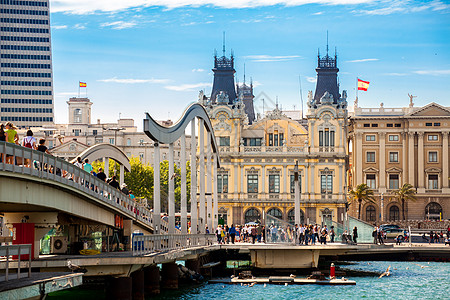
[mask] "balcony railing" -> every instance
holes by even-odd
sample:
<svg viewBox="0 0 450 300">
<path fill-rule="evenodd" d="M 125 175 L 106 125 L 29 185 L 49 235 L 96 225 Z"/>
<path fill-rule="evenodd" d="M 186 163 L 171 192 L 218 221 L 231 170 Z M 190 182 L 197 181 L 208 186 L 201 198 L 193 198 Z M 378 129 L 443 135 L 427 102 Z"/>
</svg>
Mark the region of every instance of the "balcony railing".
<svg viewBox="0 0 450 300">
<path fill-rule="evenodd" d="M 60 158 L 51 155 L 14 144 L 0 141 L 0 152 L 3 159 L 0 163 L 0 170 L 20 174 L 28 175 L 63 184 L 69 187 L 72 187 L 86 194 L 99 200 L 108 209 L 113 208 L 124 215 L 142 222 L 150 227 L 152 225 L 151 218 L 152 212 L 146 208 L 139 207 L 136 202 L 117 189 L 80 168 Z M 5 162 L 6 156 L 12 156 L 12 161 L 16 164 L 9 164 Z M 25 164 L 25 160 L 29 160 L 31 165 L 29 168 Z"/>
</svg>

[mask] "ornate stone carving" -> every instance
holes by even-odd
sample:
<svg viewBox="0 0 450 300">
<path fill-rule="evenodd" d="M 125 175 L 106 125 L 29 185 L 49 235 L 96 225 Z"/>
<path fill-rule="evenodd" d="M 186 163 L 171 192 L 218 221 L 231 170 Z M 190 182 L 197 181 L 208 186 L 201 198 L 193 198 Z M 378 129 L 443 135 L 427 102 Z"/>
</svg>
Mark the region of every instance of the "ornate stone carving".
<svg viewBox="0 0 450 300">
<path fill-rule="evenodd" d="M 227 94 L 223 91 L 220 91 L 218 95 L 216 97 L 216 103 L 223 105 L 224 105 L 228 104 L 229 100 L 229 98 Z"/>
<path fill-rule="evenodd" d="M 327 90 L 322 97 L 320 99 L 320 103 L 323 105 L 329 105 L 333 104 L 334 100 L 332 93 L 331 95 Z"/>
</svg>

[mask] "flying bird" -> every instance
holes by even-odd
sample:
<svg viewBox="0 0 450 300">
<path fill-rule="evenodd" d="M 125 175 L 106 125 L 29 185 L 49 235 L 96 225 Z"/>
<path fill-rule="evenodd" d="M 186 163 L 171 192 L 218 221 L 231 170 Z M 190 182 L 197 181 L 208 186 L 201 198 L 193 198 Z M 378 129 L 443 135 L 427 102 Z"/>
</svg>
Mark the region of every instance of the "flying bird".
<svg viewBox="0 0 450 300">
<path fill-rule="evenodd" d="M 390 269 L 391 265 L 389 265 L 385 272 L 380 275 L 379 278 L 382 278 L 384 276 L 390 276 L 391 272 L 390 274 Z"/>
</svg>

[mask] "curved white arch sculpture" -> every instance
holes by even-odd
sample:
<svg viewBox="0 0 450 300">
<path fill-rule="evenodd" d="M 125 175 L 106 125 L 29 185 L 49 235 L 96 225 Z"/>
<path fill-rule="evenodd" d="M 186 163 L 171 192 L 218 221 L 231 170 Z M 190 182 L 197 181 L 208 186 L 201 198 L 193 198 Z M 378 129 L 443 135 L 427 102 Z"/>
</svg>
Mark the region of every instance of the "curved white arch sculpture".
<svg viewBox="0 0 450 300">
<path fill-rule="evenodd" d="M 220 167 L 219 158 L 219 151 L 214 134 L 214 130 L 208 115 L 203 106 L 197 103 L 193 103 L 186 108 L 181 117 L 173 126 L 167 127 L 163 126 L 158 123 L 146 112 L 146 117 L 143 121 L 143 127 L 146 135 L 155 142 L 154 147 L 154 182 L 160 182 L 160 150 L 159 143 L 169 144 L 169 178 L 174 178 L 173 168 L 174 170 L 174 142 L 180 140 L 181 152 L 180 162 L 181 172 L 181 223 L 182 233 L 187 233 L 186 158 L 185 129 L 191 123 L 191 170 L 197 170 L 197 147 L 195 135 L 195 118 L 199 119 L 199 184 L 199 205 L 197 205 L 197 182 L 196 171 L 191 172 L 191 233 L 205 233 L 205 224 L 211 229 L 217 225 L 217 194 L 214 198 L 214 207 L 212 204 L 212 183 L 216 184 L 213 192 L 217 193 L 217 182 L 215 179 L 217 176 L 217 167 Z M 175 209 L 174 180 L 169 180 L 168 195 L 169 233 L 175 233 Z M 160 210 L 161 201 L 160 194 L 160 184 L 154 184 L 154 207 L 153 207 L 155 227 L 155 232 L 159 234 Z M 207 131 L 206 148 L 206 154 L 205 150 L 204 127 Z M 211 171 L 211 160 L 215 162 Z M 205 206 L 207 207 L 207 215 L 205 211 Z M 205 205 L 205 196 L 207 201 Z M 197 229 L 197 220 L 199 225 Z"/>
<path fill-rule="evenodd" d="M 117 162 L 121 165 L 123 165 L 126 171 L 131 172 L 131 166 L 128 158 L 124 152 L 115 146 L 107 143 L 101 143 L 92 146 L 88 148 L 78 155 L 83 161 L 87 158 L 92 162 L 101 159 L 106 158 L 110 158 Z M 75 162 L 76 158 L 70 162 Z"/>
</svg>

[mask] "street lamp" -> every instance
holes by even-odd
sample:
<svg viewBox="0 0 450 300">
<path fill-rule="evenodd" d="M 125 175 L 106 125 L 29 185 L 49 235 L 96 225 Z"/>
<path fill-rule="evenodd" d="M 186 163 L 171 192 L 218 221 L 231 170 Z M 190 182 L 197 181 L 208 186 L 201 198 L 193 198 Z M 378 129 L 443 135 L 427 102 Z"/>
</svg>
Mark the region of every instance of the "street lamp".
<svg viewBox="0 0 450 300">
<path fill-rule="evenodd" d="M 139 144 L 140 146 L 144 146 L 144 156 L 145 164 L 147 164 L 147 155 L 146 157 L 147 147 L 145 146 L 152 144 L 151 142 L 144 141 L 140 141 Z"/>
<path fill-rule="evenodd" d="M 125 128 L 113 127 L 112 128 L 108 128 L 105 130 L 114 131 L 114 144 L 116 147 L 117 133 L 119 131 L 125 130 Z"/>
</svg>

